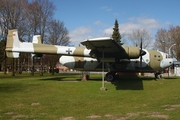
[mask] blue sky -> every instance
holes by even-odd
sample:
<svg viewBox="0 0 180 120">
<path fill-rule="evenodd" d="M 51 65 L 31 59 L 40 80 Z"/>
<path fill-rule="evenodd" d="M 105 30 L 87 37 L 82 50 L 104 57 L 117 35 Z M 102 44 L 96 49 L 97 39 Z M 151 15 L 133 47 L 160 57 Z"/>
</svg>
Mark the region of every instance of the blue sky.
<svg viewBox="0 0 180 120">
<path fill-rule="evenodd" d="M 115 19 L 118 19 L 120 33 L 123 37 L 130 33 L 134 30 L 139 29 L 146 29 L 154 36 L 156 32 L 159 28 L 167 28 L 171 25 L 180 25 L 180 0 L 50 0 L 55 4 L 56 8 L 54 18 L 64 22 L 65 26 L 69 32 L 71 44 L 76 46 L 82 41 L 89 38 L 102 37 L 107 36 L 111 36 L 113 30 Z"/>
</svg>

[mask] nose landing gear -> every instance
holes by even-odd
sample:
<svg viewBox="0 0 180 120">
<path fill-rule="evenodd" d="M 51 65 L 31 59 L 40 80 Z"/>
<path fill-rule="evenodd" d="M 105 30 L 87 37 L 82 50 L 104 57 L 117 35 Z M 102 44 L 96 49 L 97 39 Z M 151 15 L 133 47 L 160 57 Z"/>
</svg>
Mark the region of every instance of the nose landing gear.
<svg viewBox="0 0 180 120">
<path fill-rule="evenodd" d="M 162 73 L 158 72 L 156 73 L 154 73 L 156 79 L 161 79 L 162 77 Z"/>
</svg>

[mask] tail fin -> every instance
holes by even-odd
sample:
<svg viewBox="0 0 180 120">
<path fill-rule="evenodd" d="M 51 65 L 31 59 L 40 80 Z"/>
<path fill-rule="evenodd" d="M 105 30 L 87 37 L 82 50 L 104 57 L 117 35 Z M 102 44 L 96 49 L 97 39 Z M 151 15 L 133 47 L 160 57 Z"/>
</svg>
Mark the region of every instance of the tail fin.
<svg viewBox="0 0 180 120">
<path fill-rule="evenodd" d="M 32 43 L 37 44 L 42 44 L 41 36 L 39 35 L 35 35 L 34 34 Z M 38 53 L 40 54 L 35 53 L 37 54 L 33 54 L 32 52 L 31 56 L 34 57 L 42 57 L 42 54 Z"/>
<path fill-rule="evenodd" d="M 31 42 L 38 44 L 42 44 L 41 36 L 39 35 L 34 35 L 33 37 L 33 41 Z"/>
<path fill-rule="evenodd" d="M 7 57 L 14 58 L 18 58 L 19 56 L 19 52 L 16 52 L 16 49 L 19 48 L 20 48 L 20 44 L 21 42 L 19 40 L 17 29 L 12 29 L 14 30 L 8 30 L 8 33 L 6 47 L 6 53 Z"/>
</svg>

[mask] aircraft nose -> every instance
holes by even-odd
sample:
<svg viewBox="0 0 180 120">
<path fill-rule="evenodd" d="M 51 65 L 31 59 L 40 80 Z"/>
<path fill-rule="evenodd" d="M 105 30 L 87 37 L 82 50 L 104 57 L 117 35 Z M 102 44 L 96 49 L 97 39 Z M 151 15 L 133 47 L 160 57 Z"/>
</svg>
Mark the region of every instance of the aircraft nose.
<svg viewBox="0 0 180 120">
<path fill-rule="evenodd" d="M 170 67 L 173 63 L 173 59 L 171 58 L 166 58 L 168 59 L 163 59 L 160 64 L 161 69 L 162 68 L 165 68 Z"/>
</svg>

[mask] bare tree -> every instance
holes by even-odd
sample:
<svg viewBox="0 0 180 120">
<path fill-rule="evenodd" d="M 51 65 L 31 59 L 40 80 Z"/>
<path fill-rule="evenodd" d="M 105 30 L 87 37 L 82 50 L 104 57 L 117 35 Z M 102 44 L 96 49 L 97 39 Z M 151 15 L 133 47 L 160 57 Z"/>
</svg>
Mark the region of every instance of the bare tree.
<svg viewBox="0 0 180 120">
<path fill-rule="evenodd" d="M 50 22 L 53 17 L 54 12 L 55 8 L 54 4 L 48 0 L 32 0 L 31 4 L 30 2 L 29 4 L 27 12 L 28 17 L 29 21 L 29 25 L 30 25 L 32 29 L 30 29 L 28 33 L 29 33 L 30 36 L 31 34 L 32 32 L 32 35 L 39 34 L 41 35 L 41 39 L 43 44 L 46 35 L 48 23 Z M 41 68 L 40 75 L 43 75 L 43 60 L 41 57 Z M 34 66 L 33 64 L 32 68 Z M 30 41 L 29 39 L 28 41 Z M 33 70 L 32 72 L 34 72 Z"/>
<path fill-rule="evenodd" d="M 55 8 L 54 4 L 48 0 L 32 0 L 31 4 L 30 2 L 29 4 L 27 12 L 29 21 L 29 25 L 31 26 L 32 30 L 33 31 L 31 31 L 33 35 L 36 34 L 40 34 L 42 38 L 41 38 L 43 43 L 45 35 L 46 31 L 47 33 L 47 28 L 48 24 L 51 20 L 53 17 L 54 12 Z"/>
<path fill-rule="evenodd" d="M 172 47 L 170 51 L 169 51 L 173 56 L 174 57 L 178 60 L 180 60 L 180 26 L 170 26 L 168 33 L 169 37 L 169 49 L 173 44 L 177 44 L 173 47 Z"/>
<path fill-rule="evenodd" d="M 152 39 L 152 36 L 147 30 L 143 29 L 144 30 L 136 29 L 138 30 L 134 30 L 131 35 L 130 33 L 128 36 L 128 37 L 131 41 L 133 44 L 133 45 L 138 46 L 140 46 L 141 42 L 141 38 L 142 40 L 143 45 L 142 43 L 143 47 L 143 48 L 147 48 L 149 46 Z"/>
<path fill-rule="evenodd" d="M 68 30 L 64 27 L 64 23 L 59 21 L 60 20 L 53 20 L 49 23 L 47 38 L 46 43 L 54 45 L 62 45 L 64 46 L 69 45 L 70 41 L 69 40 Z M 60 55 L 46 55 L 46 57 L 50 59 L 47 60 L 50 61 L 50 66 L 52 74 L 53 76 L 54 72 L 54 67 L 56 63 L 60 57 Z"/>
<path fill-rule="evenodd" d="M 21 26 L 22 29 L 23 27 L 22 22 L 26 19 L 25 14 L 23 11 L 25 11 L 26 8 L 25 7 L 27 3 L 27 0 L 1 0 L 1 8 L 2 6 L 0 14 L 1 18 L 1 28 L 3 28 L 4 29 L 6 34 L 7 34 L 8 29 L 17 29 Z"/>
<path fill-rule="evenodd" d="M 13 29 L 17 28 L 15 29 L 21 28 L 22 32 L 23 30 L 23 26 L 22 24 L 25 18 L 25 15 L 23 11 L 25 10 L 25 9 L 24 5 L 25 7 L 27 3 L 27 0 L 1 0 L 0 18 L 1 18 L 0 20 L 1 30 L 4 38 L 6 39 L 7 35 L 8 29 Z M 14 66 L 14 60 L 13 58 L 13 63 L 12 68 L 13 66 L 12 72 L 13 77 L 15 75 Z M 6 62 L 6 59 L 5 60 Z"/>
<path fill-rule="evenodd" d="M 154 44 L 155 48 L 158 48 L 156 49 L 160 50 L 164 52 L 168 52 L 167 49 L 169 40 L 168 31 L 166 29 L 162 29 L 162 28 L 158 30 L 155 36 L 156 38 L 156 40 Z"/>
<path fill-rule="evenodd" d="M 46 41 L 46 43 L 51 44 L 49 43 L 53 44 L 52 41 L 51 42 L 47 42 L 47 38 L 50 40 L 52 40 L 52 36 L 54 36 L 50 33 L 49 35 L 49 32 L 56 32 L 58 36 L 57 41 L 55 44 L 67 45 L 71 42 L 69 42 L 68 32 L 66 28 L 64 27 L 64 23 L 59 21 L 52 20 L 53 18 L 55 7 L 53 3 L 49 0 L 30 0 L 32 1 L 26 0 L 0 0 L 0 27 L 0 40 L 6 40 L 7 36 L 8 29 L 18 29 L 18 31 L 19 37 L 21 41 L 26 41 L 31 42 L 32 38 L 32 36 L 36 34 L 40 34 L 42 38 L 42 42 Z M 28 56 L 28 59 L 26 59 L 26 55 L 20 54 L 20 56 L 24 56 L 22 58 L 24 62 L 20 62 L 20 63 L 24 63 L 28 60 L 30 56 Z M 49 27 L 49 25 L 55 26 L 53 24 L 57 25 L 57 28 L 62 28 L 58 31 L 54 29 L 56 28 Z M 42 62 L 41 60 L 41 64 L 42 66 Z M 13 74 L 14 76 L 14 71 Z"/>
<path fill-rule="evenodd" d="M 164 29 L 162 29 L 162 28 L 158 30 L 155 36 L 156 36 L 156 38 L 155 47 L 158 48 L 163 51 L 167 53 L 171 52 L 171 53 L 173 56 L 174 57 L 178 60 L 180 60 L 180 51 L 179 53 L 180 49 L 180 26 L 173 26 L 171 25 L 168 30 Z M 174 44 L 176 44 L 176 46 L 174 46 L 169 52 L 170 47 Z"/>
<path fill-rule="evenodd" d="M 61 45 L 65 46 L 69 45 L 70 41 L 68 40 L 70 39 L 68 33 L 68 31 L 64 25 L 64 23 L 59 21 L 60 20 L 53 20 L 49 23 L 48 27 L 49 25 L 48 29 L 48 33 L 46 43 L 54 45 Z"/>
</svg>

